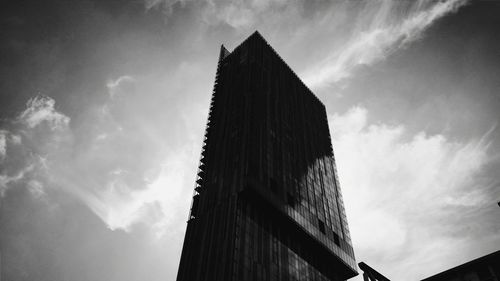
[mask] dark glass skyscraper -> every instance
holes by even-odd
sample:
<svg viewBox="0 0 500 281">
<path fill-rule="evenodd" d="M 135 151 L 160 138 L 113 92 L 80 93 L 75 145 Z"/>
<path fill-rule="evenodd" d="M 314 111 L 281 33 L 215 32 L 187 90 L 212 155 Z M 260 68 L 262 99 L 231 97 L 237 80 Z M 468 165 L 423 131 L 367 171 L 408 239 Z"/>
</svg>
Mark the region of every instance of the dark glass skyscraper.
<svg viewBox="0 0 500 281">
<path fill-rule="evenodd" d="M 178 273 L 177 281 L 218 280 L 344 280 L 357 275 L 356 266 L 341 195 L 329 132 L 325 107 L 256 31 L 231 53 L 222 46 L 219 59 L 196 185 Z"/>
</svg>

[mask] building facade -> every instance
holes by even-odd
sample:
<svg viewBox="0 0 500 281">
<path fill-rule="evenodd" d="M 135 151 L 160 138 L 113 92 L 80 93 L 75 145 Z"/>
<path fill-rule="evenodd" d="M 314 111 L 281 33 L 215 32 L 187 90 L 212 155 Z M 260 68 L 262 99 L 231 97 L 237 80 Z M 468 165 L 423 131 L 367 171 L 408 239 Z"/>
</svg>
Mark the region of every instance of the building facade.
<svg viewBox="0 0 500 281">
<path fill-rule="evenodd" d="M 481 257 L 463 264 L 429 277 L 422 280 L 423 281 L 500 281 L 500 251 L 497 251 Z"/>
<path fill-rule="evenodd" d="M 325 107 L 267 43 L 259 33 L 255 32 L 232 52 L 221 47 L 215 82 L 195 189 L 177 277 L 177 281 L 212 280 L 344 280 L 357 275 L 355 260 L 338 180 L 327 120 Z"/>
</svg>

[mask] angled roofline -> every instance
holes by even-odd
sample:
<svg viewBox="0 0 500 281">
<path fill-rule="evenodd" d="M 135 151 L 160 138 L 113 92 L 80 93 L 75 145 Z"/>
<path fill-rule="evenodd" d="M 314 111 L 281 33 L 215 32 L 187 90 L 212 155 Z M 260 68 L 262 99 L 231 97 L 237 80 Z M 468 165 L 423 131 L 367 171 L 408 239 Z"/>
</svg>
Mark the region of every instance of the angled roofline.
<svg viewBox="0 0 500 281">
<path fill-rule="evenodd" d="M 267 41 L 261 34 L 258 30 L 256 30 L 250 35 L 246 38 L 246 39 L 233 49 L 233 51 L 223 57 L 225 58 L 231 54 L 241 46 L 245 44 L 246 42 L 252 38 L 256 37 L 263 41 L 272 51 L 281 61 L 289 70 L 292 74 L 299 82 L 302 86 L 306 88 L 308 92 L 310 92 L 315 99 L 324 107 L 326 112 L 326 108 L 324 104 L 314 93 L 302 80 L 295 72 L 285 61 L 279 54 Z M 221 46 L 225 49 L 224 45 Z"/>
<path fill-rule="evenodd" d="M 478 263 L 484 262 L 492 258 L 496 258 L 500 259 L 500 250 L 497 251 L 467 262 L 457 266 L 433 275 L 421 280 L 422 281 L 430 281 L 444 276 L 448 274 L 454 273 L 466 268 L 467 267 L 475 264 Z"/>
</svg>

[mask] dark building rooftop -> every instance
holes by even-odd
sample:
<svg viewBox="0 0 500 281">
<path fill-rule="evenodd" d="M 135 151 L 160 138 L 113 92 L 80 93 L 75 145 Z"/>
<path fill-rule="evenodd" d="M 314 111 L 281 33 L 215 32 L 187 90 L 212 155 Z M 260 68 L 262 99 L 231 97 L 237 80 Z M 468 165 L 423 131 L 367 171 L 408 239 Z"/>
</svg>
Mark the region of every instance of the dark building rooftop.
<svg viewBox="0 0 500 281">
<path fill-rule="evenodd" d="M 456 280 L 473 281 L 496 281 L 500 280 L 500 250 L 460 265 L 424 279 L 421 281 L 444 281 L 448 280 L 452 281 Z"/>
</svg>

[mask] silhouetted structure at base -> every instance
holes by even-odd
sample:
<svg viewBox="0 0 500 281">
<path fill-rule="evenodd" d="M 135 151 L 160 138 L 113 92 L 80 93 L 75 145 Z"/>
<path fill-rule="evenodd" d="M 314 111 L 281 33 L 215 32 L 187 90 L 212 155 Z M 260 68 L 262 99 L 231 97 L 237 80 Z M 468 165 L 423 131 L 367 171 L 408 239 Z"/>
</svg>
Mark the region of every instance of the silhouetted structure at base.
<svg viewBox="0 0 500 281">
<path fill-rule="evenodd" d="M 326 110 L 324 106 L 256 31 L 231 53 L 222 46 L 219 59 L 197 179 L 178 274 L 177 281 L 216 280 L 344 280 L 357 275 L 355 261 L 339 186 L 327 120 Z"/>
<path fill-rule="evenodd" d="M 495 252 L 487 255 L 468 262 L 453 268 L 447 270 L 430 277 L 424 279 L 421 281 L 500 281 L 500 250 Z"/>
<path fill-rule="evenodd" d="M 358 264 L 360 269 L 363 271 L 363 277 L 364 281 L 391 281 L 386 277 L 384 276 L 380 273 L 363 262 L 361 262 Z"/>
</svg>

